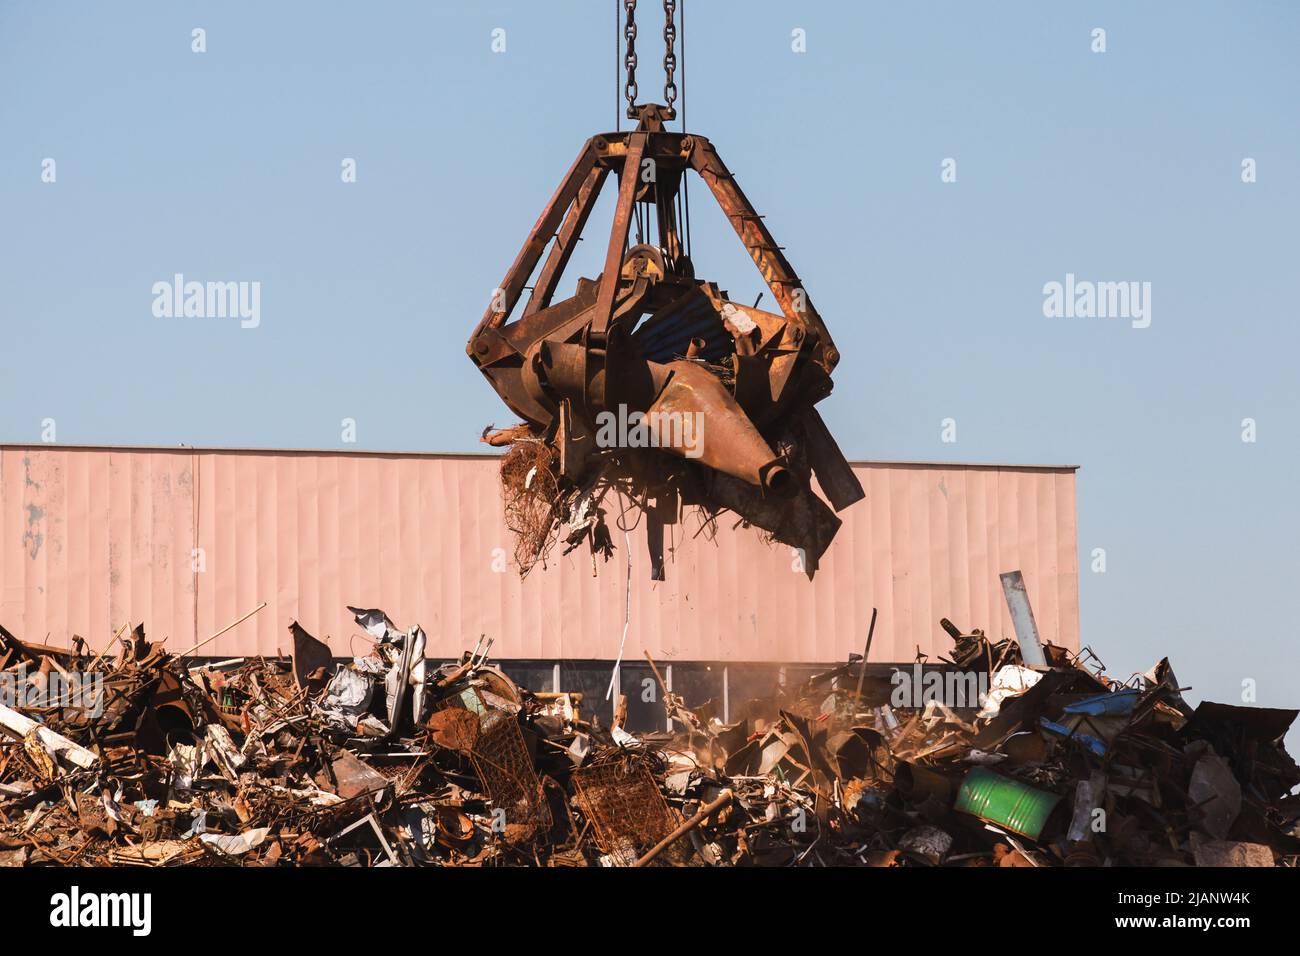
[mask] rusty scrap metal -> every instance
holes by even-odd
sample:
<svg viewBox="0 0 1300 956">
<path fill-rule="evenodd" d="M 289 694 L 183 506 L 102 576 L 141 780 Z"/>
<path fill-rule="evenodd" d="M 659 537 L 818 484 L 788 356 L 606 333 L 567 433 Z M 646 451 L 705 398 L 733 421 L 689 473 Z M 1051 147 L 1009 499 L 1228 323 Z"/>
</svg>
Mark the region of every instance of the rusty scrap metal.
<svg viewBox="0 0 1300 956">
<path fill-rule="evenodd" d="M 513 717 L 497 714 L 489 727 L 480 734 L 470 752 L 471 761 L 479 778 L 488 792 L 493 807 L 504 812 L 504 834 L 510 843 L 527 839 L 552 826 L 552 817 L 544 792 L 518 723 Z"/>
<path fill-rule="evenodd" d="M 1295 866 L 1300 863 L 1300 770 L 1281 744 L 1298 711 L 1185 701 L 1167 660 L 1129 681 L 1114 680 L 1081 657 L 1043 643 L 1044 667 L 1026 669 L 1016 639 L 997 642 L 947 623 L 956 658 L 1000 691 L 997 701 L 894 696 L 899 675 L 923 685 L 920 668 L 876 664 L 866 678 L 859 657 L 746 705 L 731 724 L 671 693 L 650 659 L 676 730 L 642 731 L 583 718 L 572 694 L 533 694 L 486 659 L 488 640 L 440 666 L 425 660 L 421 628 L 399 629 L 378 609 L 353 609 L 358 623 L 379 640 L 366 656 L 325 661 L 319 642 L 295 622 L 290 628 L 297 656 L 198 663 L 169 654 L 137 625 L 110 656 L 28 643 L 0 629 L 0 674 L 23 686 L 0 713 L 0 866 L 930 866 Z M 58 681 L 85 677 L 103 685 L 96 703 L 41 698 Z M 951 675 L 957 664 L 926 665 L 925 677 Z"/>
<path fill-rule="evenodd" d="M 678 820 L 668 806 L 644 759 L 624 752 L 617 752 L 573 772 L 575 795 L 586 816 L 591 820 L 598 846 L 607 854 L 628 865 L 675 830 Z"/>
<path fill-rule="evenodd" d="M 637 860 L 633 865 L 638 868 L 648 865 L 673 843 L 699 826 L 712 815 L 732 801 L 734 794 L 730 789 L 724 789 L 718 797 L 698 810 L 690 819 L 684 822 Z"/>
</svg>

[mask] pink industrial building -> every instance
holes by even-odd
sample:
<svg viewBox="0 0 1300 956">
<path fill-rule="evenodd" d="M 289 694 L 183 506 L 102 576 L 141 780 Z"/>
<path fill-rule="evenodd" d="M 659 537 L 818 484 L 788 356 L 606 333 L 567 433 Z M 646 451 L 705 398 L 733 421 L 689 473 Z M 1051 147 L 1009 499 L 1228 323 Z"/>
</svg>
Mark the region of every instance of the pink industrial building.
<svg viewBox="0 0 1300 956">
<path fill-rule="evenodd" d="M 712 692 L 755 668 L 828 664 L 861 652 L 873 605 L 880 610 L 871 660 L 901 662 L 951 649 L 939 618 L 997 636 L 1014 634 L 997 575 L 1022 570 L 1042 639 L 1077 649 L 1079 632 L 1074 467 L 862 462 L 853 464 L 867 497 L 841 514 L 844 524 L 812 581 L 800 571 L 798 556 L 723 518 L 711 538 L 691 511 L 668 530 L 666 580 L 652 581 L 643 525 L 632 531 L 630 550 L 615 530 L 616 556 L 596 567 L 585 549 L 551 559 L 521 579 L 510 563 L 512 540 L 504 525 L 495 455 L 72 446 L 0 445 L 0 623 L 22 638 L 62 646 L 78 633 L 98 649 L 121 624 L 143 622 L 151 637 L 180 652 L 267 601 L 266 609 L 202 649 L 202 654 L 223 657 L 289 652 L 288 625 L 295 619 L 342 656 L 364 652 L 366 643 L 345 605 L 383 608 L 398 625 L 422 624 L 432 657 L 453 658 L 483 635 L 494 638 L 493 657 L 549 674 L 553 665 L 611 661 L 617 656 L 630 592 L 630 621 L 623 655 L 634 668 L 647 651 L 687 685 L 687 669 Z"/>
</svg>

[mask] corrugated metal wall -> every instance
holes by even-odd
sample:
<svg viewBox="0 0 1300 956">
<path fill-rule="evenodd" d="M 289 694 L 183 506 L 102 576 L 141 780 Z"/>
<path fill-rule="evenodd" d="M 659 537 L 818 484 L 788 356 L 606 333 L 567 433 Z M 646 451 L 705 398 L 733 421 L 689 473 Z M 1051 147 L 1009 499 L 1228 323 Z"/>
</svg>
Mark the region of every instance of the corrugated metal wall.
<svg viewBox="0 0 1300 956">
<path fill-rule="evenodd" d="M 0 622 L 23 638 L 63 646 L 78 632 L 99 649 L 127 618 L 180 652 L 267 600 L 268 608 L 202 650 L 222 657 L 289 650 L 286 627 L 295 618 L 342 655 L 365 649 L 345 604 L 383 608 L 400 627 L 419 622 L 430 634 L 430 656 L 454 656 L 484 633 L 495 638 L 495 658 L 613 659 L 623 629 L 627 550 L 615 530 L 616 556 L 595 574 L 585 548 L 521 579 L 505 564 L 513 543 L 503 524 L 495 458 L 486 456 L 34 446 L 0 446 Z M 1072 468 L 866 463 L 854 465 L 868 497 L 843 513 L 845 523 L 812 583 L 799 571 L 789 548 L 765 546 L 756 533 L 722 524 L 714 541 L 696 535 L 699 520 L 690 514 L 671 533 L 667 581 L 650 582 L 643 525 L 632 533 L 631 625 L 625 654 L 639 659 L 645 649 L 660 660 L 834 662 L 861 650 L 873 603 L 880 609 L 872 660 L 911 661 L 918 646 L 932 655 L 946 653 L 951 643 L 937 625 L 940 617 L 994 634 L 1013 634 L 997 574 L 1022 569 L 1043 638 L 1078 648 L 1075 476 Z M 194 571 L 191 552 L 201 548 L 202 570 Z"/>
</svg>

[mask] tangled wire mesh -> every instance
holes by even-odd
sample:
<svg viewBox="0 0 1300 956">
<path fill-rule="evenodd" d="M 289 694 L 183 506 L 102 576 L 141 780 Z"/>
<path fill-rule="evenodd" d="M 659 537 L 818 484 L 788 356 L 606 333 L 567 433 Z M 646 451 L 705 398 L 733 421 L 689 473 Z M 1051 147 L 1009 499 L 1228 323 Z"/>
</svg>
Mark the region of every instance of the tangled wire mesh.
<svg viewBox="0 0 1300 956">
<path fill-rule="evenodd" d="M 526 573 L 540 560 L 544 560 L 554 543 L 558 526 L 559 491 L 558 464 L 554 450 L 539 439 L 521 439 L 513 443 L 501 459 L 500 472 L 506 526 L 515 535 L 515 560 L 522 573 Z"/>
</svg>

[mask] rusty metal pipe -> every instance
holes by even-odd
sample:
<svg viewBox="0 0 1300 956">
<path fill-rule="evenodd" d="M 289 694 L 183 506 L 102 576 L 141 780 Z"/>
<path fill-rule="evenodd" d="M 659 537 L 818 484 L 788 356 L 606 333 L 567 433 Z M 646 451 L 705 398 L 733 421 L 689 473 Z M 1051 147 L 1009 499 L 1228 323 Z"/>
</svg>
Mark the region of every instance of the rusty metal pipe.
<svg viewBox="0 0 1300 956">
<path fill-rule="evenodd" d="M 788 498 L 795 496 L 798 491 L 798 487 L 791 472 L 782 465 L 774 465 L 761 473 L 761 485 L 765 491 L 777 497 Z"/>
<path fill-rule="evenodd" d="M 637 868 L 643 867 L 654 860 L 661 852 L 685 834 L 697 828 L 710 816 L 718 810 L 730 803 L 734 796 L 733 791 L 729 788 L 723 790 L 716 799 L 703 807 L 694 815 L 657 844 L 632 865 Z"/>
<path fill-rule="evenodd" d="M 895 786 L 905 796 L 918 803 L 932 797 L 944 803 L 951 803 L 957 789 L 957 781 L 918 764 L 901 761 L 896 767 L 894 773 Z"/>
<path fill-rule="evenodd" d="M 797 483 L 726 388 L 718 377 L 694 362 L 683 360 L 657 367 L 672 373 L 647 412 L 659 421 L 680 424 L 682 434 L 665 441 L 661 432 L 659 447 L 676 455 L 697 459 L 704 465 L 734 476 L 781 497 L 797 494 Z"/>
</svg>

